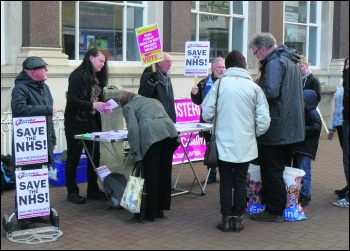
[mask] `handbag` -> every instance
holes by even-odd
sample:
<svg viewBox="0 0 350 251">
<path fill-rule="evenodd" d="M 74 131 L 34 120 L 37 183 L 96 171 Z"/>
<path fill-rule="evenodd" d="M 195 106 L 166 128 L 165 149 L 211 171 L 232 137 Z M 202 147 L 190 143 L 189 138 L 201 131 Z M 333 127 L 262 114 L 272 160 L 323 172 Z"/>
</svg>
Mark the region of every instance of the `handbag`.
<svg viewBox="0 0 350 251">
<path fill-rule="evenodd" d="M 140 170 L 139 175 L 140 176 L 136 176 L 135 172 L 136 168 L 136 162 L 133 170 L 129 177 L 123 196 L 121 200 L 120 205 L 121 206 L 132 213 L 140 213 L 141 206 L 143 198 L 145 195 L 143 194 L 144 188 L 144 184 L 145 180 L 141 177 L 142 175 L 142 170 Z"/>
<path fill-rule="evenodd" d="M 216 132 L 215 132 L 217 121 L 217 104 L 219 93 L 219 89 L 221 81 L 221 78 L 219 81 L 217 92 L 216 101 L 215 112 L 213 128 L 212 134 L 209 142 L 207 142 L 206 149 L 206 151 L 204 155 L 204 159 L 203 161 L 204 165 L 211 167 L 216 167 L 218 164 L 218 154 L 216 142 Z"/>
</svg>

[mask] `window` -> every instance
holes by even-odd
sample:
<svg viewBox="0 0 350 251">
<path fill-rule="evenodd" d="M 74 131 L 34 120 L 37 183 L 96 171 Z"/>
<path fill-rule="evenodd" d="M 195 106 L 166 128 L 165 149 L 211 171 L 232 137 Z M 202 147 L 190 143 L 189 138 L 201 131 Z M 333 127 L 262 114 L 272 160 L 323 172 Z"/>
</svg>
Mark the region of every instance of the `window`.
<svg viewBox="0 0 350 251">
<path fill-rule="evenodd" d="M 299 54 L 303 54 L 308 58 L 310 66 L 317 66 L 319 63 L 318 54 L 317 52 L 320 47 L 319 44 L 321 39 L 320 36 L 320 24 L 321 2 L 317 1 L 284 1 L 284 44 L 289 47 L 295 49 Z"/>
<path fill-rule="evenodd" d="M 135 28 L 143 27 L 145 22 L 144 17 L 145 6 L 143 1 L 106 1 L 100 2 L 62 1 L 62 18 L 63 40 L 63 47 L 64 51 L 68 56 L 70 60 L 77 60 L 82 59 L 88 50 L 94 47 L 102 48 L 108 51 L 110 60 L 119 61 L 140 61 L 140 57 L 135 32 Z"/>
<path fill-rule="evenodd" d="M 4 65 L 6 63 L 5 58 L 5 51 L 6 53 L 5 44 L 5 9 L 4 11 L 5 5 L 5 1 L 1 1 L 1 52 L 2 50 L 1 57 L 1 65 Z"/>
<path fill-rule="evenodd" d="M 191 36 L 192 41 L 210 41 L 210 61 L 219 56 L 225 57 L 228 52 L 232 50 L 239 50 L 244 56 L 248 52 L 246 47 L 247 39 L 246 35 L 247 33 L 246 25 L 247 21 L 247 2 L 239 1 L 192 1 L 192 13 Z"/>
</svg>

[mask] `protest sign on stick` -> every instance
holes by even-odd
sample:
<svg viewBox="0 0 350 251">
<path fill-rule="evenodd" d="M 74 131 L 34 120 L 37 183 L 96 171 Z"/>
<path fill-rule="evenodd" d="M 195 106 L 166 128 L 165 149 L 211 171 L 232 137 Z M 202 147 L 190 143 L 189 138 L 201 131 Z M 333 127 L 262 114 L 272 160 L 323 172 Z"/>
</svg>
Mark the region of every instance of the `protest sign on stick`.
<svg viewBox="0 0 350 251">
<path fill-rule="evenodd" d="M 153 64 L 160 61 L 163 61 L 163 55 L 160 37 L 158 28 L 157 24 L 154 24 L 135 29 L 139 50 L 142 65 L 146 65 Z"/>
<path fill-rule="evenodd" d="M 208 74 L 209 60 L 210 42 L 208 41 L 188 41 L 185 46 L 185 50 L 184 75 L 187 76 L 207 76 Z"/>
</svg>

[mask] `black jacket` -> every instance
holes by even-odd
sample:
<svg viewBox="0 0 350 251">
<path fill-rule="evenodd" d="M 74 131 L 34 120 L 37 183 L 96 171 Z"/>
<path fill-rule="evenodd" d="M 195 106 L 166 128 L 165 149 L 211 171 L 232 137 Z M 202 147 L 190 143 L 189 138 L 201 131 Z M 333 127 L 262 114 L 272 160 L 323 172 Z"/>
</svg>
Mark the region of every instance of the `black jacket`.
<svg viewBox="0 0 350 251">
<path fill-rule="evenodd" d="M 53 111 L 53 99 L 49 88 L 47 84 L 43 81 L 33 81 L 24 70 L 15 78 L 15 86 L 12 91 L 11 107 L 12 111 L 12 117 L 14 118 L 18 117 L 41 116 L 46 116 L 47 131 L 48 149 L 49 162 L 52 164 L 54 163 L 53 150 L 53 146 L 57 144 L 52 115 Z M 14 143 L 13 145 L 12 154 L 14 159 Z"/>
<path fill-rule="evenodd" d="M 305 140 L 302 142 L 296 143 L 294 147 L 294 151 L 303 154 L 308 155 L 313 159 L 311 160 L 315 160 L 319 142 L 320 135 L 322 127 L 322 123 L 320 115 L 316 109 L 317 105 L 317 94 L 312 90 L 304 90 L 305 114 Z"/>
<path fill-rule="evenodd" d="M 318 78 L 316 77 L 311 73 L 308 75 L 302 80 L 303 84 L 303 90 L 310 89 L 315 91 L 317 96 L 317 105 L 321 100 L 321 86 Z"/>
<path fill-rule="evenodd" d="M 142 96 L 156 99 L 162 103 L 168 115 L 175 124 L 176 122 L 176 116 L 174 100 L 174 94 L 171 79 L 167 73 L 164 77 L 166 78 L 169 85 L 167 93 L 164 82 L 160 76 L 158 79 L 158 83 L 154 84 L 149 81 L 152 73 L 151 66 L 147 66 L 144 70 L 140 80 L 140 84 L 138 92 Z M 158 75 L 162 74 L 157 68 Z"/>
<path fill-rule="evenodd" d="M 92 87 L 93 83 L 88 82 L 88 79 L 83 70 L 74 70 L 70 75 L 68 81 L 69 81 L 65 111 L 64 116 L 65 134 L 69 136 L 73 136 L 78 134 L 89 133 L 93 132 L 93 125 L 97 124 L 99 131 L 102 131 L 101 117 L 99 111 L 94 115 L 90 115 L 93 107 L 93 102 L 91 101 L 91 97 Z M 99 97 L 99 102 L 104 102 L 104 96 L 103 88 L 101 88 L 101 93 Z"/>
<path fill-rule="evenodd" d="M 268 131 L 264 134 L 257 138 L 259 145 L 281 145 L 290 144 L 303 141 L 305 137 L 305 119 L 303 105 L 303 92 L 301 74 L 299 63 L 300 58 L 294 49 L 282 45 L 274 49 L 269 56 L 268 54 L 266 59 L 262 60 L 261 77 L 258 84 L 263 90 L 267 99 L 269 106 L 271 121 Z"/>
<path fill-rule="evenodd" d="M 343 106 L 343 120 L 348 121 L 349 121 L 349 68 L 345 70 L 344 69 L 343 76 L 343 85 L 344 89 Z"/>
</svg>

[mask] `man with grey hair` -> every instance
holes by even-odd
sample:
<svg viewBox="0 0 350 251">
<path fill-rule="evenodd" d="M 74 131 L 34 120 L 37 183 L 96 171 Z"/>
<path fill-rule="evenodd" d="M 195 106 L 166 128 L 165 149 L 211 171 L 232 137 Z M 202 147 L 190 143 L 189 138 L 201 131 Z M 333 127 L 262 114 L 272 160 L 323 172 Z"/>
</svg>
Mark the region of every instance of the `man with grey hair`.
<svg viewBox="0 0 350 251">
<path fill-rule="evenodd" d="M 277 46 L 276 41 L 272 34 L 268 33 L 261 33 L 254 36 L 249 44 L 249 47 L 262 65 L 261 70 L 261 77 L 258 84 L 263 90 L 268 101 L 271 119 L 270 127 L 266 133 L 258 137 L 258 159 L 260 166 L 262 185 L 262 201 L 266 206 L 265 211 L 250 215 L 251 220 L 274 222 L 280 222 L 284 221 L 283 212 L 286 205 L 286 192 L 283 174 L 286 165 L 290 165 L 292 157 L 292 148 L 293 144 L 304 140 L 305 136 L 305 124 L 303 104 L 303 93 L 302 80 L 300 68 L 298 63 L 300 58 L 295 50 L 287 47 L 284 45 Z"/>
<path fill-rule="evenodd" d="M 197 87 L 193 87 L 191 93 L 191 98 L 193 103 L 197 105 L 201 105 L 205 97 L 215 82 L 217 80 L 222 77 L 226 69 L 225 67 L 224 58 L 220 57 L 218 57 L 213 60 L 211 64 L 211 68 L 212 74 L 211 74 L 206 78 L 200 81 L 197 85 Z M 209 172 L 210 169 L 210 173 L 206 184 L 210 184 L 217 181 L 216 174 L 217 172 L 216 167 L 211 167 L 207 166 Z M 200 134 L 201 137 L 204 137 L 206 142 L 209 142 L 211 137 L 211 133 L 208 131 L 206 131 Z M 202 111 L 201 109 L 200 122 L 205 122 L 202 117 Z"/>
</svg>

